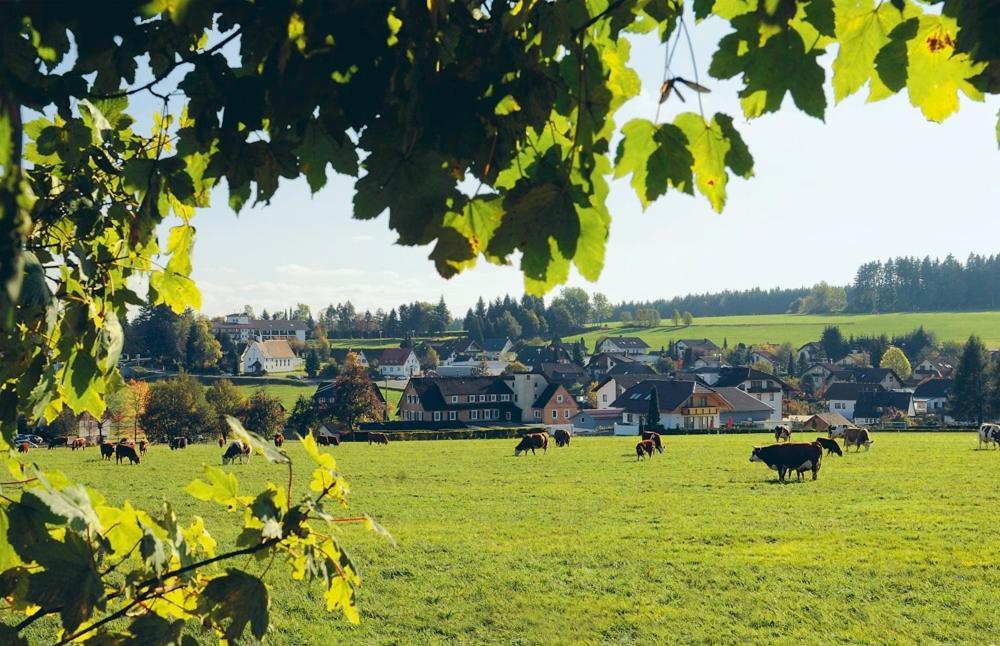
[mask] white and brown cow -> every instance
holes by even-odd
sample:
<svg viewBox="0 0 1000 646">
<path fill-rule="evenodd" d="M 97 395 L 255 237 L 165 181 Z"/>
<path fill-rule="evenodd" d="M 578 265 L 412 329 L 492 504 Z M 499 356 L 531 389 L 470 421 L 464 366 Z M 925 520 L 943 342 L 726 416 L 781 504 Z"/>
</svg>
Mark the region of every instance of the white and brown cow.
<svg viewBox="0 0 1000 646">
<path fill-rule="evenodd" d="M 857 447 L 855 451 L 860 451 L 862 444 L 868 452 L 873 441 L 870 431 L 866 428 L 859 428 L 853 427 L 845 429 L 844 434 L 845 450 L 853 446 Z"/>
<path fill-rule="evenodd" d="M 988 449 L 991 443 L 996 445 L 997 448 L 1000 449 L 1000 425 L 992 423 L 982 423 L 978 431 L 979 447 L 982 450 L 984 443 Z"/>
</svg>

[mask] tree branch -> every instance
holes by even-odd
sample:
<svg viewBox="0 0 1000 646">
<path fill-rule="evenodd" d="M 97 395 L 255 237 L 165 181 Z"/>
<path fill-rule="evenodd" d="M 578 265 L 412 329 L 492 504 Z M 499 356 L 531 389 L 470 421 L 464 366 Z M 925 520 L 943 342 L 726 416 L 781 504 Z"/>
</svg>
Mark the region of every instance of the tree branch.
<svg viewBox="0 0 1000 646">
<path fill-rule="evenodd" d="M 605 10 L 595 15 L 582 25 L 571 32 L 573 37 L 575 38 L 594 24 L 614 11 L 624 4 L 625 0 L 613 0 Z"/>
</svg>

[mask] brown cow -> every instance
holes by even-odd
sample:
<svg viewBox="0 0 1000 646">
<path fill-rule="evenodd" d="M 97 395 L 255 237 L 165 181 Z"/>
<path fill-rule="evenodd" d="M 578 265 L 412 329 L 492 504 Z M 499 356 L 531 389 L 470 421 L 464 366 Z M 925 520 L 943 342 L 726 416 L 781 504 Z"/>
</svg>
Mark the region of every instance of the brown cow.
<svg viewBox="0 0 1000 646">
<path fill-rule="evenodd" d="M 388 436 L 384 433 L 378 432 L 374 433 L 369 431 L 368 436 L 368 441 L 369 445 L 373 444 L 381 444 L 388 445 L 389 441 Z"/>
<path fill-rule="evenodd" d="M 533 433 L 531 434 L 525 434 L 515 448 L 514 455 L 519 456 L 522 452 L 526 453 L 530 450 L 534 456 L 535 450 L 539 448 L 543 449 L 543 454 L 547 453 L 548 433 Z"/>
<path fill-rule="evenodd" d="M 339 446 L 341 442 L 340 436 L 334 434 L 332 435 L 321 435 L 316 438 L 317 443 L 320 445 L 328 445 Z"/>
<path fill-rule="evenodd" d="M 571 434 L 565 430 L 559 429 L 554 432 L 554 438 L 556 442 L 557 447 L 567 446 L 570 444 Z"/>
<path fill-rule="evenodd" d="M 106 460 L 110 461 L 112 457 L 115 453 L 115 447 L 112 443 L 105 442 L 100 445 L 102 460 Z"/>
<path fill-rule="evenodd" d="M 225 465 L 233 462 L 237 459 L 239 459 L 241 463 L 245 463 L 249 458 L 250 452 L 250 446 L 240 441 L 234 441 L 228 447 L 222 457 L 222 464 Z"/>
<path fill-rule="evenodd" d="M 21 453 L 25 453 L 29 452 L 30 444 L 26 442 L 23 442 L 19 444 L 18 448 L 18 452 Z"/>
<path fill-rule="evenodd" d="M 843 435 L 846 449 L 853 445 L 857 447 L 856 452 L 860 451 L 863 444 L 867 452 L 874 441 L 871 437 L 870 431 L 866 428 L 846 428 Z"/>
<path fill-rule="evenodd" d="M 220 448 L 224 447 L 225 443 L 225 441 L 224 437 L 220 435 L 218 439 L 218 445 Z"/>
<path fill-rule="evenodd" d="M 663 448 L 662 439 L 660 434 L 652 431 L 643 431 L 641 437 L 642 440 L 649 440 L 653 442 L 656 449 L 659 453 L 663 454 Z"/>
<path fill-rule="evenodd" d="M 283 445 L 284 437 L 282 433 L 276 433 L 273 439 L 275 446 L 279 448 Z"/>
<path fill-rule="evenodd" d="M 116 463 L 119 464 L 125 459 L 129 460 L 130 464 L 140 464 L 140 458 L 136 451 L 135 447 L 124 443 L 119 443 L 115 448 L 115 455 Z"/>
<path fill-rule="evenodd" d="M 139 451 L 140 455 L 145 455 L 147 450 L 148 445 L 146 440 L 140 440 L 138 444 Z"/>
<path fill-rule="evenodd" d="M 83 438 L 75 438 L 70 445 L 72 450 L 80 449 L 84 449 L 87 445 L 87 441 Z"/>
<path fill-rule="evenodd" d="M 655 442 L 650 439 L 645 440 L 641 440 L 637 443 L 636 448 L 637 461 L 642 459 L 644 454 L 650 458 L 652 457 L 655 449 Z"/>
</svg>

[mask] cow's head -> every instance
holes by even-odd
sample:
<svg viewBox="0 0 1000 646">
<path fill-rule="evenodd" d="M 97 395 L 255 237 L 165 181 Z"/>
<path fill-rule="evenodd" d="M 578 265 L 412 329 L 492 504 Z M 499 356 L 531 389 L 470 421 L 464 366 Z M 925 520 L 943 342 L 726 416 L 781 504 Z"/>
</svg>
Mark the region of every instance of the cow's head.
<svg viewBox="0 0 1000 646">
<path fill-rule="evenodd" d="M 757 462 L 762 461 L 760 454 L 761 447 L 753 447 L 752 452 L 750 459 L 750 462 Z"/>
</svg>

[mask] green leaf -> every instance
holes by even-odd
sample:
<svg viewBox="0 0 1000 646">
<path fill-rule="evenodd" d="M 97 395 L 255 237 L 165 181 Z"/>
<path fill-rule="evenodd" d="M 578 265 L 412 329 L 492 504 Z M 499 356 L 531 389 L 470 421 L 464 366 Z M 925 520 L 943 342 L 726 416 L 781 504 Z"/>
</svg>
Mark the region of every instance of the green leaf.
<svg viewBox="0 0 1000 646">
<path fill-rule="evenodd" d="M 151 532 L 149 528 L 143 528 L 143 533 L 139 543 L 139 547 L 140 555 L 145 563 L 150 568 L 158 575 L 163 572 L 169 563 L 169 557 L 164 541 Z"/>
<path fill-rule="evenodd" d="M 83 538 L 71 531 L 66 533 L 64 542 L 52 541 L 47 548 L 37 554 L 36 560 L 42 568 L 30 575 L 26 597 L 31 603 L 48 608 L 59 608 L 63 628 L 72 633 L 85 621 L 91 618 L 95 610 L 104 609 L 104 589 L 101 578 L 96 569 L 92 548 Z"/>
<path fill-rule="evenodd" d="M 108 311 L 105 315 L 100 338 L 102 354 L 101 357 L 101 368 L 107 373 L 114 369 L 122 351 L 124 342 L 124 333 L 116 313 Z"/>
<path fill-rule="evenodd" d="M 88 412 L 99 420 L 106 408 L 102 397 L 105 389 L 103 380 L 99 379 L 101 373 L 96 360 L 90 352 L 82 350 L 74 350 L 61 370 L 60 389 L 64 396 L 67 403 L 74 412 L 79 413 Z"/>
<path fill-rule="evenodd" d="M 911 104 L 919 108 L 926 118 L 939 123 L 959 109 L 959 91 L 974 100 L 983 101 L 983 94 L 969 81 L 986 68 L 986 63 L 974 63 L 967 54 L 955 52 L 955 42 L 958 30 L 955 19 L 947 16 L 922 15 L 919 19 L 919 26 L 915 37 L 907 42 L 907 88 Z"/>
<path fill-rule="evenodd" d="M 205 465 L 204 470 L 205 481 L 196 479 L 184 488 L 186 492 L 197 499 L 205 501 L 212 501 L 226 505 L 232 509 L 243 499 L 238 495 L 239 485 L 236 476 L 231 473 L 227 473 L 216 467 Z"/>
<path fill-rule="evenodd" d="M 687 147 L 688 141 L 682 130 L 671 124 L 655 125 L 647 119 L 633 119 L 622 128 L 623 139 L 619 142 L 615 163 L 615 178 L 631 173 L 631 183 L 644 209 L 659 197 L 666 193 L 668 187 L 672 186 L 688 193 L 692 192 L 692 167 L 694 160 Z"/>
<path fill-rule="evenodd" d="M 39 473 L 35 476 L 43 486 L 24 493 L 24 496 L 32 496 L 51 513 L 63 519 L 70 530 L 84 533 L 88 531 L 101 531 L 101 523 L 93 507 L 88 493 L 83 485 L 75 485 L 59 490 L 55 489 L 48 481 L 43 474 Z"/>
<path fill-rule="evenodd" d="M 890 95 L 875 69 L 876 54 L 890 41 L 889 33 L 905 19 L 920 12 L 908 3 L 904 14 L 888 3 L 879 2 L 876 6 L 875 0 L 835 0 L 834 8 L 835 18 L 835 34 L 839 44 L 838 54 L 833 64 L 833 85 L 835 101 L 839 102 L 859 90 L 867 83 L 872 84 L 868 100 L 876 100 Z"/>
<path fill-rule="evenodd" d="M 699 191 L 706 197 L 717 212 L 721 212 L 726 202 L 726 187 L 728 180 L 727 166 L 740 176 L 747 177 L 752 174 L 752 158 L 742 140 L 732 127 L 732 120 L 726 115 L 717 114 L 711 123 L 706 123 L 699 114 L 691 113 L 681 113 L 675 119 L 674 124 L 683 131 L 689 143 L 689 149 L 694 159 L 693 168 L 695 183 Z"/>
<path fill-rule="evenodd" d="M 259 578 L 235 569 L 229 568 L 225 575 L 212 579 L 205 587 L 198 600 L 198 611 L 220 626 L 228 620 L 228 624 L 223 631 L 223 638 L 231 641 L 241 637 L 248 623 L 254 637 L 262 640 L 269 623 L 269 615 L 268 611 L 269 599 L 267 588 Z"/>
<path fill-rule="evenodd" d="M 167 247 L 170 258 L 164 270 L 153 272 L 150 277 L 150 285 L 156 292 L 156 303 L 163 303 L 169 306 L 175 313 L 180 314 L 187 308 L 199 309 L 201 305 L 201 295 L 196 285 L 190 277 L 192 266 L 190 254 L 193 248 L 195 236 L 195 228 L 187 224 L 171 227 Z"/>
<path fill-rule="evenodd" d="M 129 627 L 129 632 L 137 644 L 178 644 L 184 623 L 183 618 L 171 621 L 153 613 L 147 613 L 136 618 Z"/>
<path fill-rule="evenodd" d="M 326 164 L 330 164 L 336 172 L 351 176 L 356 175 L 358 170 L 358 159 L 356 151 L 350 141 L 345 139 L 343 144 L 339 143 L 325 131 L 322 125 L 314 121 L 310 121 L 306 128 L 302 141 L 295 152 L 300 157 L 302 170 L 305 174 L 312 192 L 316 194 L 326 183 Z"/>
</svg>

